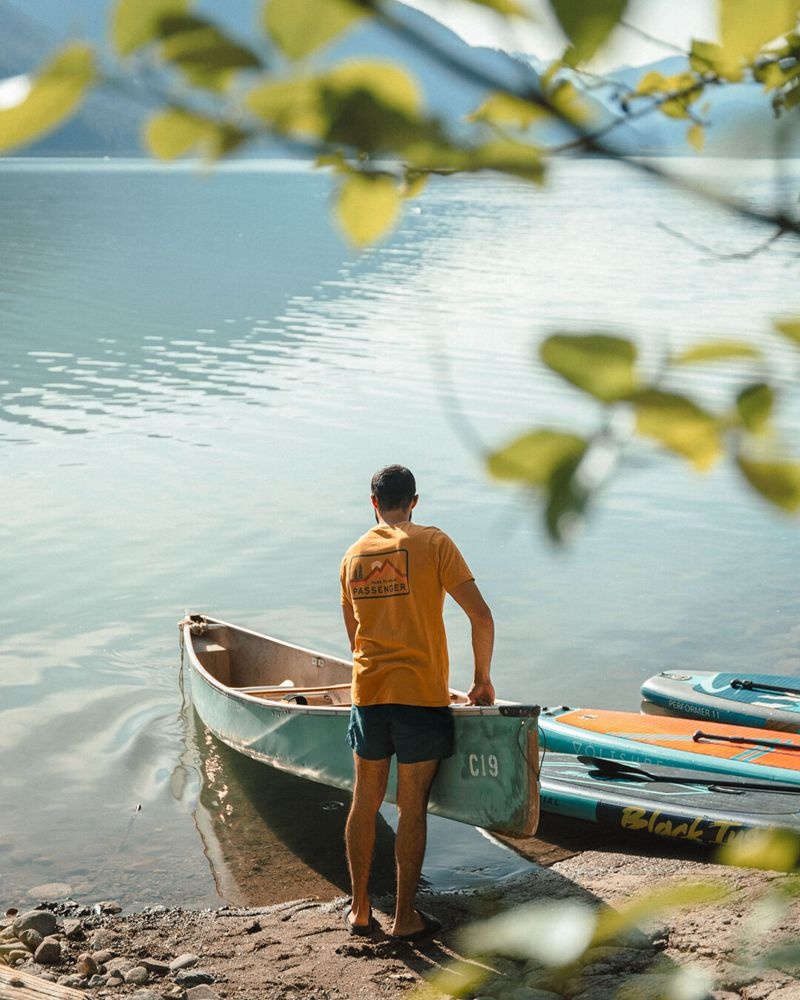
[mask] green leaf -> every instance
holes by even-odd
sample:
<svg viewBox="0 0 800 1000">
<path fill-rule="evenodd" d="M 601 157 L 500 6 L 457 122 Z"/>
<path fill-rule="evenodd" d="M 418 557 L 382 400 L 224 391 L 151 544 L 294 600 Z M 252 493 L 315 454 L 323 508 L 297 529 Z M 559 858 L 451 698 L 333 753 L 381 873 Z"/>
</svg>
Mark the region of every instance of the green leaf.
<svg viewBox="0 0 800 1000">
<path fill-rule="evenodd" d="M 88 89 L 96 78 L 94 50 L 84 43 L 71 43 L 54 55 L 33 78 L 15 78 L 14 85 L 18 85 L 18 93 L 10 104 L 3 103 L 2 87 L 0 89 L 0 153 L 28 144 L 62 124 L 78 110 Z"/>
<path fill-rule="evenodd" d="M 530 16 L 527 8 L 515 0 L 469 0 L 473 4 L 493 10 L 503 15 L 519 16 L 528 19 Z"/>
<path fill-rule="evenodd" d="M 377 242 L 392 228 L 399 213 L 402 200 L 402 193 L 395 179 L 387 175 L 380 174 L 352 173 L 345 180 L 340 189 L 336 205 L 336 216 L 343 230 L 351 242 L 359 248 Z"/>
<path fill-rule="evenodd" d="M 724 62 L 723 51 L 720 45 L 695 39 L 691 41 L 689 64 L 693 71 L 701 75 L 711 73 L 723 76 L 731 82 L 736 82 L 742 79 L 743 73 L 739 67 L 726 75 L 724 71 Z"/>
<path fill-rule="evenodd" d="M 719 33 L 722 52 L 718 65 L 727 73 L 736 71 L 753 59 L 765 44 L 785 35 L 797 26 L 798 0 L 769 0 L 768 4 L 760 0 L 718 0 Z"/>
<path fill-rule="evenodd" d="M 635 345 L 627 339 L 601 334 L 574 335 L 570 334 L 555 334 L 547 338 L 540 347 L 539 353 L 543 362 L 567 381 L 605 403 L 612 403 L 628 397 L 636 390 L 638 383 L 635 367 L 637 353 Z"/>
<path fill-rule="evenodd" d="M 268 0 L 264 9 L 264 25 L 269 35 L 284 54 L 293 60 L 303 58 L 329 43 L 357 21 L 367 15 L 371 3 L 358 0 Z"/>
<path fill-rule="evenodd" d="M 479 955 L 500 954 L 515 958 L 531 959 L 550 967 L 566 966 L 577 959 L 584 953 L 592 938 L 597 921 L 596 912 L 587 904 L 573 900 L 533 903 L 514 908 L 489 919 L 468 926 L 461 934 L 462 947 Z"/>
<path fill-rule="evenodd" d="M 321 108 L 320 85 L 318 78 L 306 77 L 265 82 L 254 89 L 244 98 L 245 106 L 280 134 L 320 138 L 326 129 L 326 120 Z"/>
<path fill-rule="evenodd" d="M 496 93 L 489 96 L 478 109 L 467 117 L 467 121 L 478 122 L 484 122 L 504 126 L 511 126 L 522 129 L 527 129 L 536 122 L 550 117 L 546 111 L 538 105 L 507 93 Z"/>
<path fill-rule="evenodd" d="M 767 383 L 756 383 L 747 387 L 739 393 L 736 404 L 739 417 L 747 430 L 753 433 L 757 433 L 764 429 L 771 417 L 774 406 L 775 396 L 773 389 Z"/>
<path fill-rule="evenodd" d="M 739 454 L 737 461 L 739 468 L 751 486 L 772 504 L 792 513 L 800 510 L 800 462 L 751 460 Z"/>
<path fill-rule="evenodd" d="M 163 57 L 177 66 L 192 84 L 223 90 L 237 70 L 259 68 L 262 63 L 255 53 L 234 41 L 214 25 L 202 18 L 187 16 L 169 17 L 162 20 L 159 31 L 164 39 L 161 51 Z"/>
<path fill-rule="evenodd" d="M 702 471 L 708 469 L 722 453 L 722 440 L 719 426 L 715 418 L 686 397 L 653 389 L 649 389 L 630 397 L 636 414 L 637 433 L 656 440 L 667 449 L 690 460 L 695 468 Z"/>
<path fill-rule="evenodd" d="M 705 133 L 703 127 L 699 124 L 693 124 L 687 131 L 687 139 L 696 152 L 702 152 L 705 144 Z"/>
<path fill-rule="evenodd" d="M 800 345 L 800 318 L 794 317 L 788 317 L 780 319 L 774 320 L 773 325 L 775 330 L 799 347 Z"/>
<path fill-rule="evenodd" d="M 122 55 L 129 55 L 160 37 L 160 27 L 162 20 L 171 16 L 178 17 L 186 13 L 189 8 L 190 0 L 117 0 L 112 10 L 111 19 L 111 36 L 116 50 Z"/>
<path fill-rule="evenodd" d="M 657 917 L 664 913 L 670 913 L 680 908 L 691 907 L 718 902 L 729 895 L 729 889 L 721 882 L 706 881 L 679 884 L 653 888 L 646 893 L 614 909 L 608 908 L 600 913 L 592 944 L 595 945 L 613 940 L 636 928 L 643 922 Z"/>
<path fill-rule="evenodd" d="M 787 830 L 773 829 L 745 831 L 736 835 L 734 839 L 727 842 L 718 852 L 717 859 L 720 863 L 733 866 L 778 871 L 790 871 L 795 868 L 800 858 L 800 840 L 796 834 Z"/>
<path fill-rule="evenodd" d="M 743 358 L 759 359 L 763 356 L 759 350 L 744 342 L 738 341 L 726 341 L 722 340 L 699 344 L 684 351 L 673 359 L 674 364 L 682 365 L 697 364 Z"/>
<path fill-rule="evenodd" d="M 179 108 L 170 108 L 153 116 L 147 123 L 144 133 L 145 142 L 152 155 L 160 159 L 171 160 L 190 153 L 203 155 L 208 159 L 216 159 L 238 147 L 248 137 L 246 133 L 234 127 Z"/>
<path fill-rule="evenodd" d="M 586 451 L 588 441 L 578 436 L 553 430 L 542 429 L 529 432 L 515 439 L 501 449 L 489 455 L 487 463 L 490 474 L 500 479 L 517 481 L 543 488 L 549 484 L 556 470 L 564 465 L 580 459 Z"/>
<path fill-rule="evenodd" d="M 583 62 L 591 58 L 603 44 L 624 15 L 627 5 L 627 0 L 594 0 L 590 3 L 585 0 L 550 0 L 550 5 L 567 37 L 573 46 L 575 57 L 574 62 Z"/>
</svg>

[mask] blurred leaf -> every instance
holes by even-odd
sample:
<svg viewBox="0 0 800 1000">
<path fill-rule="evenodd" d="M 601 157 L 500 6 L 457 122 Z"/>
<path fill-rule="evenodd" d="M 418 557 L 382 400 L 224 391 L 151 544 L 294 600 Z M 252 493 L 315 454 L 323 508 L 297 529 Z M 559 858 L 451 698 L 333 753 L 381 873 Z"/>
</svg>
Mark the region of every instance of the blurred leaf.
<svg viewBox="0 0 800 1000">
<path fill-rule="evenodd" d="M 722 52 L 719 65 L 726 73 L 735 72 L 757 54 L 765 44 L 779 38 L 796 27 L 798 7 L 796 0 L 769 0 L 768 4 L 760 0 L 718 0 L 719 33 Z"/>
<path fill-rule="evenodd" d="M 603 44 L 624 15 L 627 5 L 627 0 L 592 0 L 591 4 L 583 0 L 550 0 L 550 5 L 574 50 L 574 62 L 584 62 L 591 58 Z"/>
<path fill-rule="evenodd" d="M 538 149 L 530 145 L 512 140 L 498 140 L 486 144 L 468 152 L 463 156 L 461 169 L 473 172 L 489 170 L 503 173 L 542 184 L 545 174 L 545 166 Z"/>
<path fill-rule="evenodd" d="M 585 95 L 571 82 L 564 80 L 558 80 L 548 93 L 548 99 L 553 108 L 566 120 L 577 125 L 585 125 L 592 119 L 592 111 Z"/>
<path fill-rule="evenodd" d="M 681 365 L 703 363 L 711 361 L 722 361 L 740 358 L 754 358 L 758 359 L 762 357 L 761 351 L 744 342 L 736 341 L 713 341 L 694 346 L 684 351 L 673 359 L 673 363 Z"/>
<path fill-rule="evenodd" d="M 708 881 L 696 883 L 685 883 L 677 885 L 657 886 L 648 890 L 646 894 L 633 899 L 615 909 L 605 909 L 600 913 L 592 944 L 594 945 L 613 940 L 636 928 L 643 922 L 683 907 L 691 907 L 718 902 L 729 894 L 729 889 L 721 882 Z"/>
<path fill-rule="evenodd" d="M 722 442 L 720 429 L 715 418 L 684 396 L 655 389 L 649 389 L 634 395 L 631 399 L 636 414 L 638 434 L 655 439 L 667 449 L 690 460 L 697 470 L 707 470 L 722 453 Z"/>
<path fill-rule="evenodd" d="M 245 106 L 280 134 L 319 138 L 325 130 L 325 122 L 320 103 L 320 88 L 318 80 L 312 76 L 287 80 L 268 81 L 251 90 L 244 99 Z"/>
<path fill-rule="evenodd" d="M 696 152 L 702 152 L 705 144 L 705 133 L 703 127 L 698 124 L 694 124 L 687 130 L 687 139 Z"/>
<path fill-rule="evenodd" d="M 800 347 L 800 318 L 792 317 L 788 317 L 775 320 L 773 324 L 775 330 Z"/>
<path fill-rule="evenodd" d="M 111 16 L 111 36 L 116 50 L 122 55 L 129 55 L 160 37 L 160 25 L 163 19 L 171 16 L 178 17 L 187 13 L 191 0 L 117 0 L 112 9 Z"/>
<path fill-rule="evenodd" d="M 669 968 L 659 971 L 649 971 L 641 975 L 635 975 L 627 979 L 614 994 L 614 1000 L 692 1000 L 707 1000 L 712 994 L 717 978 L 711 970 L 697 965 L 688 965 Z"/>
<path fill-rule="evenodd" d="M 752 487 L 771 503 L 789 512 L 800 510 L 800 462 L 753 460 L 740 455 L 736 458 L 738 466 Z"/>
<path fill-rule="evenodd" d="M 800 943 L 786 943 L 775 948 L 758 957 L 758 966 L 767 969 L 776 969 L 784 972 L 788 972 L 796 975 L 800 969 Z"/>
<path fill-rule="evenodd" d="M 637 388 L 638 382 L 635 367 L 637 353 L 635 345 L 627 339 L 601 334 L 574 335 L 570 334 L 553 334 L 540 345 L 539 354 L 544 363 L 567 381 L 605 403 L 616 402 L 629 396 Z"/>
<path fill-rule="evenodd" d="M 800 858 L 800 840 L 796 834 L 788 830 L 772 829 L 744 831 L 721 847 L 717 855 L 719 863 L 734 866 L 776 871 L 791 871 L 795 869 Z"/>
<path fill-rule="evenodd" d="M 190 153 L 203 155 L 208 159 L 216 159 L 233 150 L 247 138 L 247 134 L 233 127 L 179 108 L 170 108 L 153 116 L 146 125 L 144 135 L 145 142 L 152 155 L 160 159 L 171 160 Z"/>
<path fill-rule="evenodd" d="M 737 411 L 742 422 L 746 429 L 754 433 L 763 430 L 770 420 L 774 406 L 775 396 L 773 389 L 767 383 L 755 383 L 742 390 L 737 397 Z"/>
<path fill-rule="evenodd" d="M 739 67 L 734 68 L 726 67 L 721 45 L 693 39 L 691 43 L 689 64 L 693 71 L 699 74 L 715 73 L 731 82 L 739 82 L 743 76 L 743 70 Z"/>
<path fill-rule="evenodd" d="M 372 4 L 362 0 L 268 0 L 264 9 L 264 25 L 269 35 L 286 56 L 293 60 L 303 58 L 329 43 L 360 19 L 367 15 Z"/>
<path fill-rule="evenodd" d="M 592 939 L 597 920 L 596 912 L 586 904 L 571 900 L 535 903 L 511 909 L 488 920 L 478 922 L 466 928 L 461 935 L 463 947 L 478 955 L 500 954 L 515 958 L 532 959 L 548 967 L 558 967 L 568 965 L 582 955 Z"/>
<path fill-rule="evenodd" d="M 163 41 L 161 53 L 164 58 L 178 66 L 191 83 L 216 89 L 223 89 L 237 70 L 261 67 L 261 62 L 257 55 L 247 48 L 234 41 L 214 25 L 202 18 L 187 15 L 178 17 L 172 16 L 162 19 L 159 28 Z"/>
<path fill-rule="evenodd" d="M 336 207 L 336 216 L 349 240 L 359 248 L 378 241 L 392 228 L 400 210 L 402 195 L 394 178 L 380 174 L 353 173 L 345 179 L 339 192 Z"/>
<path fill-rule="evenodd" d="M 514 15 L 523 17 L 527 19 L 530 18 L 529 11 L 521 4 L 515 0 L 470 0 L 470 2 L 478 6 L 485 7 L 504 15 Z"/>
<path fill-rule="evenodd" d="M 547 486 L 556 469 L 581 458 L 587 449 L 587 440 L 575 435 L 544 429 L 529 432 L 517 438 L 500 450 L 490 455 L 487 462 L 489 473 L 499 479 L 519 481 L 539 487 Z"/>
<path fill-rule="evenodd" d="M 340 95 L 361 91 L 371 92 L 380 104 L 409 115 L 416 115 L 422 110 L 422 92 L 415 78 L 404 67 L 388 61 L 360 59 L 353 59 L 339 64 L 320 78 L 325 87 Z"/>
<path fill-rule="evenodd" d="M 477 110 L 468 116 L 468 121 L 479 122 L 488 122 L 494 124 L 511 126 L 522 129 L 528 128 L 537 121 L 550 117 L 546 111 L 538 105 L 507 93 L 496 93 L 489 96 Z"/>
<path fill-rule="evenodd" d="M 96 79 L 94 50 L 84 43 L 71 43 L 56 53 L 33 77 L 20 80 L 19 99 L 8 106 L 0 104 L 0 153 L 31 142 L 62 124 L 77 111 L 88 89 Z"/>
<path fill-rule="evenodd" d="M 591 497 L 590 490 L 580 474 L 584 455 L 577 455 L 563 462 L 553 470 L 546 490 L 547 498 L 545 509 L 545 525 L 551 539 L 558 544 L 568 542 L 583 524 L 585 511 Z"/>
<path fill-rule="evenodd" d="M 452 962 L 444 967 L 436 967 L 426 975 L 425 985 L 421 989 L 413 991 L 410 995 L 422 1000 L 438 998 L 443 994 L 455 997 L 474 996 L 482 984 L 493 975 L 493 971 L 481 964 L 461 960 Z"/>
<path fill-rule="evenodd" d="M 422 192 L 428 183 L 429 177 L 427 173 L 410 170 L 407 170 L 405 174 L 405 186 L 402 193 L 406 199 L 412 199 L 418 197 Z"/>
</svg>

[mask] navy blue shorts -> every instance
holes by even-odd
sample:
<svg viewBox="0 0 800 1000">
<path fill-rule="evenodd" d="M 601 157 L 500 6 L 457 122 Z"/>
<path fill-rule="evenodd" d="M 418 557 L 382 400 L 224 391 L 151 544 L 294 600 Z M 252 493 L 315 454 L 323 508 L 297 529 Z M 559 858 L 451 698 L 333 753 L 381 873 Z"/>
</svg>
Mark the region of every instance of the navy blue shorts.
<svg viewBox="0 0 800 1000">
<path fill-rule="evenodd" d="M 454 725 L 452 713 L 445 707 L 427 707 L 396 704 L 381 704 L 366 706 L 352 706 L 347 737 L 349 744 L 359 757 L 370 760 L 381 760 L 396 754 L 398 763 L 408 764 L 450 757 L 453 753 L 454 735 Z"/>
</svg>

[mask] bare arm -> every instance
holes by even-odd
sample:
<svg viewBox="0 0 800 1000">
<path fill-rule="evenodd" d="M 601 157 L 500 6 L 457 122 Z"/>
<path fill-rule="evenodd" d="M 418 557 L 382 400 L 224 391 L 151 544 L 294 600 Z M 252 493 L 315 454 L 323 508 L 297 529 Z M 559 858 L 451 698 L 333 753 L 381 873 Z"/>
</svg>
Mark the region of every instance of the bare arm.
<svg viewBox="0 0 800 1000">
<path fill-rule="evenodd" d="M 342 606 L 343 617 L 350 645 L 351 651 L 355 650 L 355 642 L 357 625 L 357 621 L 354 614 L 352 606 L 348 603 L 343 603 Z"/>
<path fill-rule="evenodd" d="M 490 671 L 494 640 L 494 624 L 492 614 L 474 581 L 470 580 L 463 583 L 454 588 L 451 595 L 465 612 L 471 623 L 474 664 L 473 682 L 468 693 L 468 704 L 492 705 L 495 700 L 495 693 L 490 677 Z"/>
</svg>

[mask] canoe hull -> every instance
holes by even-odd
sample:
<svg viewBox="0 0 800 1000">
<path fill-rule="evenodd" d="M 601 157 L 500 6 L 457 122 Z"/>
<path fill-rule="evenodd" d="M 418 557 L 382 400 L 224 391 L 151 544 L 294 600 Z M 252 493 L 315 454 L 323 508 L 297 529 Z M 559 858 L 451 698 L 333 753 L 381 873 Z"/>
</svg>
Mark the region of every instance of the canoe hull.
<svg viewBox="0 0 800 1000">
<path fill-rule="evenodd" d="M 530 836 L 538 824 L 539 797 L 536 776 L 538 770 L 537 707 L 510 705 L 486 707 L 454 706 L 455 744 L 453 757 L 443 760 L 431 791 L 429 811 L 451 819 L 514 836 Z M 191 621 L 183 625 L 184 647 L 188 656 L 192 700 L 203 723 L 216 737 L 231 748 L 268 765 L 327 785 L 351 791 L 354 781 L 353 755 L 346 738 L 349 719 L 349 704 L 306 705 L 266 699 L 221 683 L 203 664 L 203 652 L 198 648 Z M 340 678 L 339 666 L 344 666 L 349 676 L 350 664 L 298 647 L 287 647 L 326 665 L 326 683 Z M 277 641 L 212 619 L 203 622 L 225 627 L 224 640 L 237 639 L 236 633 L 244 633 L 252 644 L 259 638 L 274 645 Z M 393 765 L 386 797 L 396 802 L 396 771 Z"/>
</svg>

